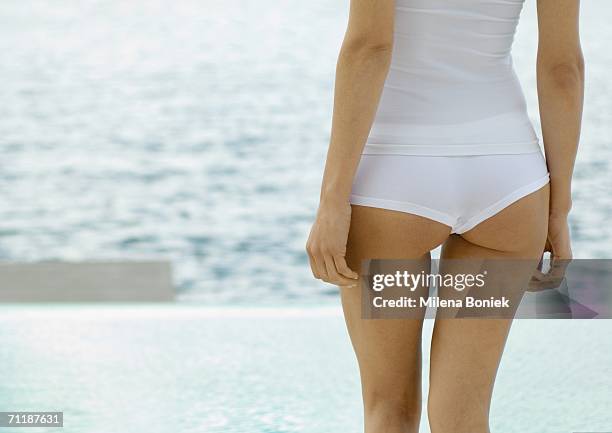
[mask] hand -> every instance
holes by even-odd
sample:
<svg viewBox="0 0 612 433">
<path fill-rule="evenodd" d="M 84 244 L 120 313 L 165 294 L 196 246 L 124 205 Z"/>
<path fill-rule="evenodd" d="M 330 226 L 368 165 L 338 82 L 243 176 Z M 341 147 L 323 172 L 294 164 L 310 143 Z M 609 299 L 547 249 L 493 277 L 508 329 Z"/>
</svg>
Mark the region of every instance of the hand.
<svg viewBox="0 0 612 433">
<path fill-rule="evenodd" d="M 572 259 L 572 254 L 569 227 L 567 219 L 567 214 L 561 215 L 549 215 L 548 234 L 544 252 L 550 252 L 551 256 L 550 263 L 550 269 L 545 273 L 542 272 L 544 259 L 542 258 L 529 284 L 529 291 L 533 292 L 557 288 L 562 284 L 568 267 Z"/>
<path fill-rule="evenodd" d="M 350 203 L 345 203 L 321 205 L 318 210 L 316 220 L 311 229 L 306 248 L 314 277 L 329 283 L 341 286 L 355 286 L 359 275 L 349 268 L 345 258 L 347 241 L 351 218 L 351 210 Z"/>
<path fill-rule="evenodd" d="M 549 216 L 548 231 L 548 235 L 544 252 L 550 252 L 552 260 L 572 260 L 572 254 L 569 227 L 567 218 L 567 214 L 557 215 L 552 214 Z"/>
</svg>

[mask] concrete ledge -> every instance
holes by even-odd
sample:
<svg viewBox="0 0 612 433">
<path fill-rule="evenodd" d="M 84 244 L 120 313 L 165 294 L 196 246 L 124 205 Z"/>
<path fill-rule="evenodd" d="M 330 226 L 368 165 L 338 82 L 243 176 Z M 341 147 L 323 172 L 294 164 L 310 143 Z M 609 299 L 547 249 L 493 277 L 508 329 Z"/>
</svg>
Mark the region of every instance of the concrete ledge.
<svg viewBox="0 0 612 433">
<path fill-rule="evenodd" d="M 161 302 L 174 300 L 174 292 L 171 263 L 164 261 L 103 261 L 69 262 L 50 261 L 31 263 L 0 263 L 0 302 Z"/>
</svg>

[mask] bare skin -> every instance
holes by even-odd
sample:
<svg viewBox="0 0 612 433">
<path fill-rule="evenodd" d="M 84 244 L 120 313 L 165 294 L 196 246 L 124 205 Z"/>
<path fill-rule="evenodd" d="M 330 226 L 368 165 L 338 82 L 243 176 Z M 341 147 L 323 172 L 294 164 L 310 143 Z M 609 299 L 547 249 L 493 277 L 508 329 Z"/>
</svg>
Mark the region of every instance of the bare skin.
<svg viewBox="0 0 612 433">
<path fill-rule="evenodd" d="M 538 0 L 537 6 L 538 10 L 539 41 L 537 60 L 537 80 L 542 130 L 548 168 L 551 178 L 551 189 L 549 219 L 549 230 L 546 251 L 552 252 L 553 258 L 571 259 L 572 255 L 567 217 L 571 209 L 571 182 L 580 134 L 584 92 L 584 63 L 579 34 L 579 0 Z"/>
<path fill-rule="evenodd" d="M 373 258 L 421 258 L 426 261 L 432 249 L 443 243 L 442 258 L 538 258 L 547 250 L 556 259 L 570 259 L 572 255 L 567 217 L 571 207 L 571 180 L 580 132 L 584 79 L 584 66 L 578 32 L 579 0 L 538 0 L 539 41 L 538 56 L 538 91 L 546 159 L 551 178 L 550 184 L 520 200 L 462 235 L 450 235 L 450 228 L 440 223 L 407 213 L 350 205 L 348 200 L 355 172 L 373 119 L 390 63 L 393 38 L 394 0 L 351 0 L 349 23 L 337 66 L 333 123 L 318 211 L 306 247 L 315 278 L 340 286 L 346 322 L 360 368 L 364 404 L 366 433 L 417 432 L 421 411 L 421 360 L 420 351 L 422 320 L 362 320 L 361 315 L 361 292 L 357 288 L 361 260 Z M 435 324 L 431 350 L 430 387 L 427 408 L 432 433 L 489 433 L 489 410 L 495 377 L 512 320 L 472 319 L 438 319 Z"/>
<path fill-rule="evenodd" d="M 357 268 L 362 260 L 374 257 L 414 259 L 429 255 L 429 250 L 443 244 L 442 258 L 538 258 L 541 254 L 546 240 L 549 187 L 547 186 L 513 204 L 485 222 L 461 236 L 451 235 L 448 226 L 418 216 L 381 209 L 353 206 L 353 216 L 349 234 L 347 259 L 349 266 Z M 418 432 L 421 410 L 421 379 L 420 356 L 422 320 L 361 320 L 361 291 L 356 288 L 342 287 L 341 294 L 346 322 L 360 368 L 364 404 L 366 432 Z M 427 406 L 432 433 L 443 432 L 488 432 L 488 415 L 494 380 L 511 322 L 506 319 L 439 319 L 435 323 L 431 351 L 429 402 Z M 524 241 L 518 245 L 513 243 L 518 233 Z"/>
</svg>

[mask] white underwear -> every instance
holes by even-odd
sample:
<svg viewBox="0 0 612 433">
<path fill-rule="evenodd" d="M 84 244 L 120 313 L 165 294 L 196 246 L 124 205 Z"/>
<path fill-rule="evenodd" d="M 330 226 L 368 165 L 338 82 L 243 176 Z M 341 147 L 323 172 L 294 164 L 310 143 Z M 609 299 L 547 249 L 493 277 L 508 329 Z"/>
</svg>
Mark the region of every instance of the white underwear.
<svg viewBox="0 0 612 433">
<path fill-rule="evenodd" d="M 451 227 L 452 233 L 463 234 L 518 200 L 540 189 L 549 182 L 549 175 L 543 154 L 539 151 L 530 153 L 463 156 L 372 155 L 362 154 L 354 181 L 350 200 L 352 204 L 404 212 L 428 218 Z"/>
</svg>

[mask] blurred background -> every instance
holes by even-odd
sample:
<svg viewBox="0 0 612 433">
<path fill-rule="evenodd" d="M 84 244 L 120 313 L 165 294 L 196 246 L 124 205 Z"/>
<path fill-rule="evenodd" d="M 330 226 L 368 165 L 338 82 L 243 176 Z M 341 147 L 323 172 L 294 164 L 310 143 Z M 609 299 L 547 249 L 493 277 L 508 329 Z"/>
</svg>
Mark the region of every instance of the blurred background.
<svg viewBox="0 0 612 433">
<path fill-rule="evenodd" d="M 161 258 L 173 261 L 179 300 L 221 303 L 336 303 L 336 290 L 311 280 L 303 247 L 315 210 L 330 126 L 335 61 L 346 24 L 348 1 L 215 0 L 170 2 L 166 0 L 40 1 L 2 0 L 0 10 L 0 260 Z M 606 48 L 612 34 L 609 24 L 612 9 L 606 0 L 591 0 L 583 4 L 582 29 L 587 70 L 587 86 L 584 131 L 576 171 L 574 207 L 571 220 L 576 258 L 609 258 L 612 177 L 609 173 L 612 159 L 611 88 L 612 52 Z M 514 60 L 527 97 L 531 118 L 538 125 L 535 67 L 537 36 L 534 1 L 527 2 L 516 40 Z"/>
<path fill-rule="evenodd" d="M 66 410 L 66 432 L 108 432 L 111 412 L 115 415 L 114 433 L 147 427 L 150 432 L 300 432 L 359 431 L 361 423 L 357 369 L 338 309 L 337 289 L 312 279 L 303 247 L 316 209 L 330 126 L 335 62 L 345 28 L 349 1 L 320 0 L 82 0 L 1 0 L 0 5 L 0 262 L 107 260 L 169 260 L 173 266 L 178 306 L 147 308 L 72 306 L 0 307 L 0 410 Z M 495 406 L 495 426 L 506 432 L 606 431 L 611 429 L 612 352 L 607 338 L 610 326 L 601 321 L 516 325 L 499 379 L 500 406 Z M 608 0 L 582 1 L 582 30 L 587 76 L 583 136 L 576 169 L 571 222 L 576 258 L 609 258 L 612 235 L 611 116 L 612 6 Z M 534 0 L 527 0 L 515 43 L 514 59 L 534 124 L 539 128 L 535 75 L 537 32 Z M 195 304 L 215 310 L 191 309 Z"/>
</svg>

